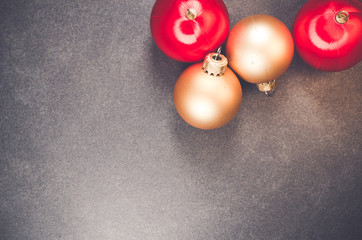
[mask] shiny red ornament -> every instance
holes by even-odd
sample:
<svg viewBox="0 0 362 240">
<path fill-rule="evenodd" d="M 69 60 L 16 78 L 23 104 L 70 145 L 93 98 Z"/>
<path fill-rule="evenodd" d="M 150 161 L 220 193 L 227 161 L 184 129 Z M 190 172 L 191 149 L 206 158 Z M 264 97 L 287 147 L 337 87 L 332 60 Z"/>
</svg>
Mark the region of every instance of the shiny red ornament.
<svg viewBox="0 0 362 240">
<path fill-rule="evenodd" d="M 349 68 L 360 62 L 362 57 L 362 2 L 358 0 L 309 0 L 299 11 L 294 21 L 293 34 L 297 51 L 302 59 L 311 66 L 317 69 L 325 71 L 341 71 Z"/>
<path fill-rule="evenodd" d="M 168 56 L 179 61 L 188 62 L 194 62 L 203 60 L 206 55 L 220 46 L 224 42 L 227 37 L 229 29 L 229 16 L 226 6 L 222 0 L 157 0 L 154 5 L 152 10 L 150 22 L 151 32 L 154 40 L 158 47 Z"/>
</svg>

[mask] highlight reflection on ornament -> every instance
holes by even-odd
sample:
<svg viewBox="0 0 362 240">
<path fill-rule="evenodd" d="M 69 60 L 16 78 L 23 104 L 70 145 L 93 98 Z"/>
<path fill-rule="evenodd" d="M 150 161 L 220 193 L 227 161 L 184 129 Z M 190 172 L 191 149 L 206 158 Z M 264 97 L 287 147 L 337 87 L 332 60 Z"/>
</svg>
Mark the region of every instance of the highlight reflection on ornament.
<svg viewBox="0 0 362 240">
<path fill-rule="evenodd" d="M 278 78 L 287 70 L 292 60 L 294 51 L 294 45 L 292 37 L 287 27 L 279 20 L 271 16 L 265 15 L 254 15 L 246 18 L 237 23 L 231 30 L 226 45 L 226 54 L 229 60 L 229 64 L 232 69 L 245 80 L 251 83 L 259 84 L 263 83 L 264 86 L 258 86 L 259 90 L 267 92 L 271 91 L 276 87 L 275 80 Z M 267 91 L 261 89 L 270 89 Z M 264 87 L 268 85 L 268 88 Z"/>
<path fill-rule="evenodd" d="M 237 77 L 227 66 L 227 59 L 222 55 L 218 53 L 210 53 L 205 58 L 204 63 L 197 63 L 187 68 L 180 76 L 175 85 L 174 92 L 174 101 L 176 109 L 182 118 L 188 123 L 196 128 L 205 129 L 215 129 L 223 126 L 233 119 L 240 107 L 242 99 L 242 91 L 240 83 Z"/>
</svg>

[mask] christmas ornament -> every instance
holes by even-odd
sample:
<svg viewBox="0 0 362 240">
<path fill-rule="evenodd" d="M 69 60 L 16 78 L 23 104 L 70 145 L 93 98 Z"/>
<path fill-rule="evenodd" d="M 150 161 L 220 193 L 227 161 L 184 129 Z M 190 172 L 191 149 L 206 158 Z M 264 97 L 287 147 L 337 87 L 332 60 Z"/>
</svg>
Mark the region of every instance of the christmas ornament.
<svg viewBox="0 0 362 240">
<path fill-rule="evenodd" d="M 267 93 L 274 89 L 276 85 L 275 80 L 283 74 L 287 69 L 292 61 L 294 49 L 294 45 L 292 37 L 287 27 L 279 20 L 271 16 L 265 15 L 252 15 L 240 21 L 232 28 L 226 43 L 226 55 L 229 61 L 229 66 L 239 75 L 248 82 L 258 84 L 258 89 Z"/>
<path fill-rule="evenodd" d="M 203 60 L 207 53 L 213 51 L 224 42 L 228 34 L 229 28 L 229 18 L 226 6 L 222 0 L 157 0 L 154 5 L 152 10 L 150 22 L 152 36 L 156 44 L 165 54 L 174 59 L 185 62 L 194 62 Z"/>
<path fill-rule="evenodd" d="M 299 11 L 294 21 L 293 34 L 297 51 L 302 59 L 311 66 L 317 69 L 325 71 L 339 71 L 347 69 L 360 62 L 362 57 L 362 2 L 358 0 L 309 0 Z"/>
<path fill-rule="evenodd" d="M 227 66 L 227 59 L 222 55 L 218 53 L 209 53 L 206 57 L 203 63 L 196 63 L 187 68 L 180 76 L 175 84 L 174 93 L 174 101 L 176 109 L 182 118 L 188 123 L 196 128 L 207 129 L 214 129 L 223 126 L 231 120 L 237 113 L 240 107 L 242 99 L 242 89 L 239 81 L 236 75 Z"/>
</svg>

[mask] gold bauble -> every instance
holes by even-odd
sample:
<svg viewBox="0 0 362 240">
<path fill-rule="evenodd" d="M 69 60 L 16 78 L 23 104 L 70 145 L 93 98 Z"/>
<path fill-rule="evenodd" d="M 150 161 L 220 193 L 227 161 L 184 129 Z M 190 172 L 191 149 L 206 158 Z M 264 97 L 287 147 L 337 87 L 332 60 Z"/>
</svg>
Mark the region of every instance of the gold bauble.
<svg viewBox="0 0 362 240">
<path fill-rule="evenodd" d="M 292 60 L 294 51 L 294 46 L 293 39 L 287 27 L 279 20 L 271 16 L 265 15 L 254 15 L 246 18 L 237 23 L 231 30 L 226 45 L 226 55 L 229 61 L 229 66 L 240 76 L 245 80 L 252 83 L 263 83 L 273 81 L 282 75 L 288 68 Z"/>
<path fill-rule="evenodd" d="M 175 84 L 174 93 L 174 101 L 176 109 L 182 118 L 189 124 L 197 128 L 204 129 L 213 129 L 221 127 L 228 123 L 237 113 L 240 107 L 242 99 L 242 89 L 239 81 L 236 75 L 227 66 L 227 60 L 222 54 L 212 53 L 205 57 L 204 63 L 198 63 L 190 66 L 182 73 Z"/>
</svg>

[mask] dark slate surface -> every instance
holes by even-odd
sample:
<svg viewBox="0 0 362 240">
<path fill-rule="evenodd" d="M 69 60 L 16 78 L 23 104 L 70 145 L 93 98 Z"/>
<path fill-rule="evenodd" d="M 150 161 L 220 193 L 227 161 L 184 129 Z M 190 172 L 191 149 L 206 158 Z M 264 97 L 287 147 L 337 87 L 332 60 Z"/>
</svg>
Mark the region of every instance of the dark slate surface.
<svg viewBox="0 0 362 240">
<path fill-rule="evenodd" d="M 168 59 L 153 43 L 149 29 L 149 16 L 154 2 L 150 0 L 127 1 L 62 1 L 39 1 L 3 0 L 0 4 L 0 140 L 0 240 L 107 239 L 346 239 L 362 239 L 362 191 L 361 64 L 340 73 L 323 73 L 309 67 L 296 55 L 288 71 L 280 78 L 278 90 L 273 98 L 268 98 L 257 91 L 254 85 L 242 82 L 244 93 L 243 104 L 236 118 L 223 128 L 210 131 L 199 130 L 189 126 L 179 117 L 173 105 L 172 92 L 177 76 L 189 65 Z M 291 29 L 294 16 L 306 0 L 258 0 L 252 1 L 226 0 L 232 25 L 247 16 L 255 14 L 268 14 L 280 19 Z"/>
</svg>

